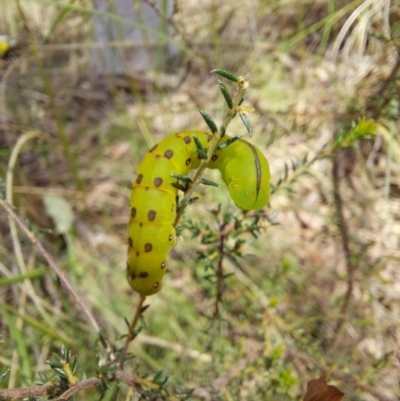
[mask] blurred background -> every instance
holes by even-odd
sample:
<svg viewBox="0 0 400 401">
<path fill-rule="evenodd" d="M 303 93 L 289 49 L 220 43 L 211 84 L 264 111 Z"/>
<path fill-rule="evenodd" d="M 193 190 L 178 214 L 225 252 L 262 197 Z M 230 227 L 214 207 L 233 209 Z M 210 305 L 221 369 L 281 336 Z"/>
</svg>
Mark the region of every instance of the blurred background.
<svg viewBox="0 0 400 401">
<path fill-rule="evenodd" d="M 252 140 L 270 160 L 272 194 L 269 208 L 246 217 L 233 204 L 225 187 L 197 189 L 199 200 L 187 209 L 182 223 L 186 226 L 170 256 L 170 267 L 161 292 L 149 298 L 142 331 L 129 348 L 135 356 L 125 370 L 144 377 L 162 370 L 171 394 L 196 389 L 190 399 L 227 400 L 302 400 L 308 382 L 328 370 L 333 383 L 346 393 L 345 400 L 399 400 L 400 196 L 399 92 L 400 8 L 397 1 L 381 0 L 192 1 L 74 0 L 1 0 L 0 13 L 0 192 L 65 272 L 112 343 L 121 344 L 117 337 L 127 332 L 124 318 L 131 319 L 138 301 L 125 279 L 129 193 L 136 168 L 148 149 L 167 135 L 187 129 L 208 130 L 198 110 L 205 110 L 219 125 L 227 109 L 211 70 L 219 67 L 238 75 L 249 75 L 250 85 L 245 103 L 256 109 L 249 117 L 255 131 Z M 91 326 L 38 252 L 2 209 L 0 215 L 0 374 L 6 372 L 0 388 L 31 387 L 41 374 L 50 379 L 52 372 L 46 360 L 64 344 L 77 358 L 77 378 L 94 376 L 103 351 Z M 258 228 L 257 239 L 244 230 L 225 239 L 233 253 L 220 256 L 215 248 L 222 223 L 255 219 Z M 222 256 L 226 281 L 216 320 L 215 260 Z M 122 384 L 114 399 L 170 399 L 146 387 L 133 395 Z M 236 118 L 227 130 L 230 135 L 247 135 L 241 120 Z M 370 123 L 374 131 L 364 135 L 361 118 Z M 99 399 L 97 390 L 88 390 L 84 399 Z M 351 146 L 339 141 L 343 136 L 352 135 Z M 218 175 L 210 172 L 207 177 L 219 181 Z M 225 82 L 232 94 L 235 86 Z"/>
</svg>

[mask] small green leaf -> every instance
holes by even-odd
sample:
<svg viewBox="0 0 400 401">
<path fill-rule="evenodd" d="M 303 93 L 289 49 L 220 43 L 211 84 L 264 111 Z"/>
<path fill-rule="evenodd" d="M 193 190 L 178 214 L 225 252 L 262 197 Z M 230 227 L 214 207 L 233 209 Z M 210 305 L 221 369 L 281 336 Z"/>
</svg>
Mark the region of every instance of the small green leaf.
<svg viewBox="0 0 400 401">
<path fill-rule="evenodd" d="M 206 123 L 212 132 L 212 133 L 216 134 L 214 133 L 218 132 L 218 129 L 215 123 L 212 119 L 207 113 L 202 110 L 199 110 L 199 111 L 203 118 Z"/>
<path fill-rule="evenodd" d="M 206 150 L 199 139 L 198 138 L 194 133 L 192 136 L 196 145 L 196 148 L 199 150 L 204 150 L 204 151 Z"/>
<path fill-rule="evenodd" d="M 171 185 L 179 190 L 183 191 L 181 192 L 186 192 L 187 190 L 188 189 L 184 186 L 178 183 L 173 183 L 169 184 Z"/>
<path fill-rule="evenodd" d="M 199 154 L 199 158 L 203 160 L 207 160 L 208 156 L 207 152 L 204 150 L 197 149 L 197 153 Z"/>
<path fill-rule="evenodd" d="M 10 369 L 7 369 L 5 372 L 0 375 L 0 383 L 6 378 L 8 374 Z"/>
<path fill-rule="evenodd" d="M 284 179 L 285 181 L 288 177 L 289 169 L 287 164 L 285 161 L 284 170 Z"/>
<path fill-rule="evenodd" d="M 53 370 L 57 373 L 59 377 L 63 379 L 67 379 L 68 377 L 66 373 L 65 373 L 63 369 L 54 367 Z"/>
<path fill-rule="evenodd" d="M 223 77 L 233 82 L 236 82 L 236 84 L 239 80 L 239 78 L 233 74 L 225 70 L 221 69 L 215 69 L 210 72 L 213 73 L 214 73 Z"/>
<path fill-rule="evenodd" d="M 233 108 L 233 101 L 230 95 L 225 86 L 222 82 L 218 80 L 218 85 L 225 100 L 230 110 L 231 109 Z"/>
<path fill-rule="evenodd" d="M 184 229 L 188 228 L 188 227 L 184 225 L 179 225 L 181 226 L 177 226 L 175 229 L 176 236 L 178 236 L 182 233 Z"/>
<path fill-rule="evenodd" d="M 221 138 L 223 138 L 225 136 L 226 132 L 226 127 L 222 125 L 220 128 L 221 134 Z"/>
<path fill-rule="evenodd" d="M 140 311 L 141 314 L 145 312 L 150 306 L 150 304 L 142 306 L 141 310 Z"/>
<path fill-rule="evenodd" d="M 192 181 L 190 177 L 184 175 L 172 173 L 171 175 L 170 173 L 170 176 L 184 182 L 191 183 Z"/>
<path fill-rule="evenodd" d="M 198 197 L 194 197 L 189 199 L 187 204 L 190 205 L 192 204 L 200 198 Z"/>
<path fill-rule="evenodd" d="M 239 115 L 248 132 L 250 137 L 252 137 L 253 133 L 253 131 L 252 126 L 248 117 L 247 114 L 241 113 L 239 113 Z"/>
<path fill-rule="evenodd" d="M 29 392 L 28 396 L 28 400 L 31 401 L 37 401 L 37 397 L 36 399 L 33 394 L 30 392 Z"/>
<path fill-rule="evenodd" d="M 217 187 L 219 188 L 219 184 L 207 179 L 203 178 L 201 178 L 199 182 L 200 183 L 204 185 L 212 186 Z"/>
<path fill-rule="evenodd" d="M 241 138 L 241 136 L 238 136 L 230 138 L 228 140 L 224 142 L 219 145 L 218 145 L 217 149 L 219 150 L 225 148 L 237 140 Z"/>
</svg>

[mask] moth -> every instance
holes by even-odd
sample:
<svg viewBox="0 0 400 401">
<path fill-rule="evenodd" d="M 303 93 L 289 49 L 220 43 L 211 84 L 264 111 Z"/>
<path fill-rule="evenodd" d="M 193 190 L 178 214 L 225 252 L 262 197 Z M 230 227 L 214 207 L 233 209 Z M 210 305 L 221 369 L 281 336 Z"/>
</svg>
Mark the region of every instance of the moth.
<svg viewBox="0 0 400 401">
<path fill-rule="evenodd" d="M 150 149 L 138 167 L 130 198 L 130 216 L 128 228 L 128 244 L 127 279 L 132 289 L 142 295 L 151 295 L 156 293 L 162 288 L 162 281 L 168 262 L 167 255 L 176 242 L 174 223 L 176 215 L 178 189 L 171 184 L 177 181 L 171 174 L 187 175 L 190 170 L 198 168 L 201 161 L 194 138 L 196 136 L 204 148 L 208 150 L 213 136 L 209 133 L 201 131 L 183 131 L 167 137 Z M 232 199 L 239 208 L 246 210 L 257 210 L 268 204 L 270 192 L 270 173 L 268 161 L 256 146 L 242 139 L 233 140 L 226 134 L 221 140 L 217 149 L 207 167 L 211 169 L 218 169 L 221 173 L 222 179 L 228 188 Z"/>
</svg>

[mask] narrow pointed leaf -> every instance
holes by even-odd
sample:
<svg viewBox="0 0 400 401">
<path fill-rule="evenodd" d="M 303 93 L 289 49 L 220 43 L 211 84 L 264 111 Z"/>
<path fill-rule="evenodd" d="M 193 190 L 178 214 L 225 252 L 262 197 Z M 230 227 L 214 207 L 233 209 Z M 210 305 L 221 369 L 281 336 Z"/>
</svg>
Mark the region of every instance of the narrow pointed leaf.
<svg viewBox="0 0 400 401">
<path fill-rule="evenodd" d="M 239 80 L 239 78 L 233 74 L 225 70 L 221 69 L 215 69 L 210 72 L 213 73 L 214 73 L 223 77 L 233 82 L 236 82 L 236 84 Z"/>
<path fill-rule="evenodd" d="M 203 118 L 206 123 L 212 132 L 213 133 L 215 134 L 218 130 L 218 129 L 215 123 L 209 115 L 202 110 L 199 110 L 199 111 Z"/>
<path fill-rule="evenodd" d="M 10 369 L 8 369 L 0 375 L 0 383 L 6 378 Z"/>
<path fill-rule="evenodd" d="M 198 155 L 199 153 L 199 158 L 205 160 L 207 160 L 208 156 L 207 151 L 203 150 L 197 149 Z"/>
<path fill-rule="evenodd" d="M 219 150 L 225 148 L 237 140 L 241 138 L 241 136 L 235 136 L 237 137 L 233 137 L 222 143 L 216 148 Z"/>
<path fill-rule="evenodd" d="M 252 126 L 248 117 L 247 114 L 241 113 L 240 112 L 240 117 L 248 132 L 250 137 L 252 137 L 253 133 L 253 131 Z"/>
<path fill-rule="evenodd" d="M 233 101 L 230 95 L 225 86 L 222 82 L 218 81 L 218 85 L 225 100 L 230 110 L 231 109 L 233 108 Z"/>
<path fill-rule="evenodd" d="M 182 192 L 186 192 L 187 190 L 188 189 L 184 186 L 178 183 L 171 183 L 172 186 L 182 191 Z"/>
<path fill-rule="evenodd" d="M 216 183 L 210 180 L 203 178 L 201 178 L 199 182 L 204 185 L 212 186 L 217 187 L 219 188 L 219 184 Z"/>
<path fill-rule="evenodd" d="M 201 142 L 195 134 L 192 135 L 195 143 L 198 150 L 204 150 L 205 152 L 205 149 L 202 144 Z"/>
<path fill-rule="evenodd" d="M 171 175 L 170 173 L 170 176 L 179 180 L 185 182 L 191 183 L 192 181 L 190 177 L 184 175 L 172 173 Z"/>
</svg>

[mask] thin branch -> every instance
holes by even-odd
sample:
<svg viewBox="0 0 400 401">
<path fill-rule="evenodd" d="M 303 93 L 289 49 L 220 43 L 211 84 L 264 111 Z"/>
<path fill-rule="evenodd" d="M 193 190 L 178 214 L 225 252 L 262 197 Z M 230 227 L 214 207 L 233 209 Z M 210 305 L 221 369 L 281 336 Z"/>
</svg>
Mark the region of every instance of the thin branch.
<svg viewBox="0 0 400 401">
<path fill-rule="evenodd" d="M 182 205 L 179 209 L 175 218 L 174 227 L 177 225 L 181 217 L 193 194 L 194 190 L 199 183 L 208 164 L 215 152 L 221 138 L 226 131 L 229 124 L 236 114 L 239 106 L 242 102 L 249 84 L 248 78 L 243 77 L 239 77 L 238 85 L 236 94 L 233 100 L 233 107 L 228 109 L 220 129 L 215 134 L 207 153 L 207 160 L 203 160 L 195 174 L 195 175 L 186 192 L 182 201 Z"/>
<path fill-rule="evenodd" d="M 94 387 L 101 383 L 101 379 L 96 377 L 91 377 L 93 378 L 86 379 L 82 381 L 77 383 L 66 391 L 59 397 L 58 396 L 57 401 L 65 401 L 67 400 L 76 393 L 82 390 L 89 389 Z"/>
<path fill-rule="evenodd" d="M 36 386 L 24 388 L 4 389 L 0 389 L 0 397 L 2 397 L 2 399 L 9 399 L 16 400 L 26 398 L 31 394 L 36 397 L 45 396 L 49 391 L 49 387 L 51 386 L 42 386 L 38 385 L 40 386 Z"/>
<path fill-rule="evenodd" d="M 338 220 L 338 224 L 340 232 L 342 247 L 346 262 L 347 276 L 347 288 L 344 300 L 341 309 L 339 313 L 342 317 L 338 321 L 334 331 L 335 335 L 334 335 L 332 347 L 333 347 L 339 337 L 338 335 L 344 323 L 354 287 L 354 277 L 355 267 L 351 260 L 351 254 L 349 244 L 348 228 L 343 209 L 344 208 L 341 193 L 339 171 L 340 167 L 339 158 L 339 154 L 336 152 L 334 156 L 332 170 L 334 193 L 334 199 L 336 208 L 336 212 Z"/>
<path fill-rule="evenodd" d="M 134 331 L 138 322 L 143 311 L 143 305 L 145 301 L 146 297 L 145 295 L 140 295 L 140 299 L 133 319 L 132 322 L 129 327 L 128 335 L 125 342 L 124 346 L 120 353 L 117 361 L 117 365 L 118 365 L 122 368 L 124 358 L 127 352 L 130 342 L 135 338 Z"/>
</svg>

